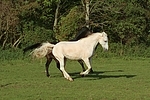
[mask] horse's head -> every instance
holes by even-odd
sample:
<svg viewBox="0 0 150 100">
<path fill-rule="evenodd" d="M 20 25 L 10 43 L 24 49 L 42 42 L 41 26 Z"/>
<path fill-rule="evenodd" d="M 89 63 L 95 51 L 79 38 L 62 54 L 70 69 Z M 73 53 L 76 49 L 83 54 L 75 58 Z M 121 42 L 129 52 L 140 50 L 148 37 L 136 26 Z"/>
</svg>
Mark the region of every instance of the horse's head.
<svg viewBox="0 0 150 100">
<path fill-rule="evenodd" d="M 108 50 L 108 38 L 106 33 L 104 32 L 100 33 L 101 37 L 100 36 L 99 42 L 104 50 Z"/>
</svg>

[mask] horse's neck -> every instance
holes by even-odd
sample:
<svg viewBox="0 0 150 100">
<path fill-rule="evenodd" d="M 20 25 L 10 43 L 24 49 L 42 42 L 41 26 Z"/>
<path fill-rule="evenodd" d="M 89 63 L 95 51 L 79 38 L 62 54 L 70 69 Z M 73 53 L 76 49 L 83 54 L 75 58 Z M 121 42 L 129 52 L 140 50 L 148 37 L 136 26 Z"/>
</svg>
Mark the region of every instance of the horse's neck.
<svg viewBox="0 0 150 100">
<path fill-rule="evenodd" d="M 93 36 L 89 36 L 89 37 L 83 39 L 83 41 L 81 40 L 82 42 L 85 46 L 88 46 L 88 48 L 92 48 L 92 49 L 95 49 L 96 45 L 98 44 L 98 37 L 97 36 L 94 36 L 94 33 Z M 95 35 L 96 35 L 96 34 Z"/>
</svg>

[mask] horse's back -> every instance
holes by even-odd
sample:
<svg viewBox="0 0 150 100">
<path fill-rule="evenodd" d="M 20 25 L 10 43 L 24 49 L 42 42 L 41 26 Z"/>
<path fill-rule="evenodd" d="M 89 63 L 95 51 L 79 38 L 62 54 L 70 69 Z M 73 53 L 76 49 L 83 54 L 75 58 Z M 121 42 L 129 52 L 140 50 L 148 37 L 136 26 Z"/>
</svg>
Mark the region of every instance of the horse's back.
<svg viewBox="0 0 150 100">
<path fill-rule="evenodd" d="M 60 58 L 60 56 L 65 57 L 67 58 L 76 60 L 81 59 L 80 55 L 81 57 L 81 53 L 83 53 L 83 49 L 81 49 L 82 47 L 80 45 L 79 46 L 77 42 L 60 42 L 58 43 L 54 46 L 53 51 L 52 51 L 55 56 L 59 56 Z"/>
<path fill-rule="evenodd" d="M 57 49 L 61 50 L 79 50 L 81 46 L 79 44 L 77 41 L 72 42 L 62 41 L 64 42 L 60 42 L 55 45 L 53 49 L 54 50 L 59 50 Z M 70 52 L 72 51 L 68 51 Z"/>
</svg>

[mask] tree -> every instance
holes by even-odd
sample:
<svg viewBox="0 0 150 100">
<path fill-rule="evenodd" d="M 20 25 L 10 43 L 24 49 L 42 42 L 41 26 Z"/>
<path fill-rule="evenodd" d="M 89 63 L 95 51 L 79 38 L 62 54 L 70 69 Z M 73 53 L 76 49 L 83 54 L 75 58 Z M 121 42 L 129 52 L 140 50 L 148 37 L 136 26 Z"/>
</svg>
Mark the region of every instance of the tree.
<svg viewBox="0 0 150 100">
<path fill-rule="evenodd" d="M 55 30 L 57 26 L 58 22 L 59 13 L 61 0 L 57 0 L 55 1 L 57 6 L 55 12 L 55 17 L 54 21 L 53 30 Z"/>
<path fill-rule="evenodd" d="M 22 46 L 30 45 L 37 42 L 50 41 L 55 41 L 54 32 L 53 30 L 55 10 L 56 7 L 55 2 L 54 2 L 51 0 L 34 0 L 31 2 L 29 2 L 25 4 L 21 7 L 22 11 L 20 15 L 21 23 L 23 27 L 24 39 L 22 42 Z M 32 37 L 33 39 L 30 38 Z"/>
<path fill-rule="evenodd" d="M 21 32 L 19 28 L 19 22 L 18 13 L 19 13 L 17 9 L 15 8 L 16 6 L 13 2 L 13 1 L 2 0 L 0 3 L 1 3 L 1 4 L 0 8 L 1 7 L 0 11 L 1 9 L 0 21 L 1 19 L 0 24 L 1 27 L 0 32 L 0 45 L 2 45 L 2 49 L 3 49 L 7 46 L 13 47 L 17 47 L 21 41 L 22 37 Z"/>
<path fill-rule="evenodd" d="M 89 15 L 90 17 L 90 10 L 89 12 L 90 8 L 89 5 L 90 7 L 90 0 L 81 0 L 83 7 L 83 8 L 85 12 L 85 19 L 86 25 L 89 29 L 90 24 L 90 20 Z"/>
<path fill-rule="evenodd" d="M 76 6 L 75 7 L 74 6 L 66 16 L 62 17 L 61 18 L 58 24 L 58 31 L 60 31 L 56 34 L 56 38 L 61 41 L 64 40 L 68 40 L 72 39 L 75 35 L 77 30 L 83 26 L 84 24 L 84 19 L 83 21 L 84 15 L 82 12 L 82 9 Z"/>
<path fill-rule="evenodd" d="M 149 18 L 145 16 L 147 16 L 150 10 L 148 10 L 144 8 L 139 4 L 137 0 L 133 0 L 129 1 L 123 0 L 117 1 L 119 0 L 101 0 L 103 1 L 97 0 L 93 0 L 92 3 L 94 5 L 91 5 L 91 15 L 90 13 L 91 23 L 92 29 L 94 30 L 95 28 L 100 30 L 103 31 L 103 30 L 108 32 L 110 37 L 111 37 L 109 41 L 123 44 L 132 44 L 136 45 L 142 42 L 144 38 L 142 37 L 149 32 L 147 32 L 145 31 L 148 24 L 148 22 L 147 24 Z"/>
<path fill-rule="evenodd" d="M 140 43 L 149 44 L 150 37 L 149 32 L 150 34 L 150 5 L 150 0 L 129 0 L 131 1 L 123 0 L 24 0 L 1 0 L 0 2 L 2 6 L 0 6 L 1 15 L 0 16 L 0 44 L 3 48 L 8 47 L 18 47 L 27 45 L 38 42 L 41 42 L 45 40 L 52 41 L 57 39 L 60 40 L 67 40 L 72 39 L 80 27 L 85 26 L 90 27 L 93 32 L 102 31 L 106 31 L 110 37 L 109 39 L 111 43 L 120 43 L 123 45 L 136 45 Z M 35 39 L 31 39 L 32 36 Z"/>
</svg>

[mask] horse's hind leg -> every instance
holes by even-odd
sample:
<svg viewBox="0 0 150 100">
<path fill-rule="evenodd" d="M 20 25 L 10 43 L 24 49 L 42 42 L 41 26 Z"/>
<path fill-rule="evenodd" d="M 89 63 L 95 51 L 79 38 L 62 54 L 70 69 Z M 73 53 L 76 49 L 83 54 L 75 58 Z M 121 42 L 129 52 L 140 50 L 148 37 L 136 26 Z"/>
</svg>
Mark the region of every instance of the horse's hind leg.
<svg viewBox="0 0 150 100">
<path fill-rule="evenodd" d="M 59 60 L 60 65 L 60 69 L 62 72 L 65 78 L 70 81 L 74 81 L 73 80 L 70 76 L 65 70 L 64 65 L 65 67 L 65 63 L 63 62 L 65 62 L 63 58 Z"/>
<path fill-rule="evenodd" d="M 56 59 L 55 58 L 56 65 L 59 70 L 60 70 L 60 64 L 58 60 Z"/>
<path fill-rule="evenodd" d="M 49 77 L 50 75 L 48 70 L 49 68 L 49 66 L 52 60 L 53 59 L 48 56 L 46 56 L 47 60 L 46 65 L 45 63 L 46 72 L 46 76 Z"/>
<path fill-rule="evenodd" d="M 57 68 L 61 71 L 62 75 L 63 73 L 60 69 L 60 64 L 58 60 L 56 58 L 55 60 Z"/>
<path fill-rule="evenodd" d="M 60 65 L 59 61 L 55 58 L 54 59 L 56 63 L 57 68 L 62 72 L 62 75 L 63 73 L 60 69 Z M 64 68 L 66 64 L 66 59 L 64 59 Z"/>
</svg>

